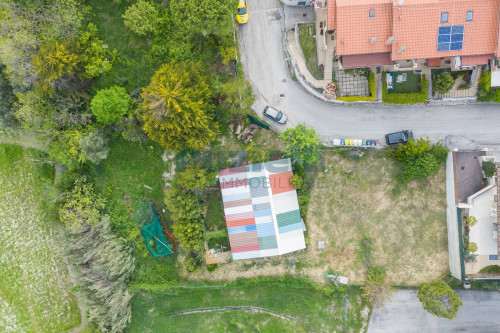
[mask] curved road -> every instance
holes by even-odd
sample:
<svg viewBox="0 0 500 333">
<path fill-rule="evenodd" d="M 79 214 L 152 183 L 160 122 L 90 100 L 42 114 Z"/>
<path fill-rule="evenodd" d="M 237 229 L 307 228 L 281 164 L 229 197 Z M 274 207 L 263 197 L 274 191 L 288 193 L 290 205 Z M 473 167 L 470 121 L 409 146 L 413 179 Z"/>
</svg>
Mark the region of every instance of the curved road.
<svg viewBox="0 0 500 333">
<path fill-rule="evenodd" d="M 406 129 L 412 129 L 416 137 L 427 137 L 434 141 L 443 140 L 448 136 L 466 137 L 482 144 L 500 143 L 500 108 L 499 104 L 427 105 L 397 106 L 378 104 L 331 104 L 320 100 L 311 95 L 297 82 L 292 80 L 287 73 L 282 46 L 282 35 L 285 29 L 283 8 L 278 0 L 248 0 L 250 18 L 248 23 L 239 27 L 238 35 L 241 60 L 245 73 L 245 78 L 251 82 L 257 99 L 253 107 L 260 115 L 265 105 L 270 105 L 283 111 L 289 116 L 288 127 L 293 127 L 300 123 L 314 127 L 323 140 L 335 138 L 376 139 L 383 140 L 385 133 Z M 275 125 L 277 129 L 284 129 L 284 125 Z"/>
</svg>

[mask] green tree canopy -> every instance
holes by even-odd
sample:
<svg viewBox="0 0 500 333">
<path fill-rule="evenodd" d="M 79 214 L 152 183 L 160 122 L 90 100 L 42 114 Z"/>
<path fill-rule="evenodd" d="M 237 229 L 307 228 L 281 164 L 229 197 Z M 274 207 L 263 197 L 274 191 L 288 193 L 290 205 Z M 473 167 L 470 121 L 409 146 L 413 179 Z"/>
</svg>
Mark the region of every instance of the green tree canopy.
<svg viewBox="0 0 500 333">
<path fill-rule="evenodd" d="M 95 164 L 99 164 L 102 160 L 106 159 L 110 150 L 108 145 L 108 141 L 104 132 L 99 130 L 95 130 L 79 140 L 79 145 L 83 155 L 85 158 Z"/>
<path fill-rule="evenodd" d="M 496 170 L 496 166 L 494 162 L 488 161 L 483 161 L 481 166 L 484 173 L 486 177 L 490 177 L 494 176 Z"/>
<path fill-rule="evenodd" d="M 143 89 L 142 96 L 144 100 L 143 105 L 145 111 L 143 115 L 144 124 L 143 128 L 150 138 L 159 143 L 166 149 L 181 150 L 186 148 L 195 149 L 201 149 L 214 140 L 218 132 L 218 125 L 214 122 L 212 113 L 213 107 L 210 103 L 211 93 L 204 70 L 199 63 L 187 63 L 177 64 L 173 63 L 165 64 L 154 75 L 149 86 Z"/>
<path fill-rule="evenodd" d="M 91 109 L 96 118 L 99 123 L 106 125 L 110 123 L 114 123 L 128 112 L 131 101 L 130 96 L 123 87 L 113 86 L 111 88 L 99 90 L 91 102 Z"/>
<path fill-rule="evenodd" d="M 284 141 L 285 151 L 286 153 L 291 159 L 294 164 L 302 168 L 317 161 L 320 153 L 321 143 L 318 138 L 318 136 L 313 128 L 307 128 L 303 123 L 294 128 L 289 128 L 282 132 L 280 136 Z"/>
<path fill-rule="evenodd" d="M 66 75 L 73 73 L 79 61 L 77 56 L 71 49 L 69 42 L 58 42 L 56 41 L 40 46 L 37 54 L 33 57 L 33 63 L 36 73 L 39 77 L 41 88 L 48 89 L 51 82 Z"/>
<path fill-rule="evenodd" d="M 64 204 L 59 210 L 59 218 L 69 229 L 75 232 L 79 232 L 88 226 L 93 226 L 99 223 L 101 216 L 101 211 L 105 206 L 105 200 L 95 194 L 91 183 L 88 183 L 86 177 L 81 177 L 76 181 L 72 190 Z"/>
<path fill-rule="evenodd" d="M 421 284 L 417 295 L 425 310 L 439 317 L 451 319 L 455 318 L 459 309 L 463 303 L 454 290 L 449 287 L 443 280 L 435 280 L 430 282 L 425 282 Z"/>
<path fill-rule="evenodd" d="M 442 72 L 437 74 L 432 77 L 432 84 L 433 90 L 434 90 L 440 93 L 446 93 L 450 91 L 453 86 L 455 82 L 455 81 L 451 75 L 447 72 Z"/>
<path fill-rule="evenodd" d="M 233 114 L 240 113 L 244 113 L 250 111 L 255 99 L 252 93 L 252 88 L 249 82 L 240 77 L 234 77 L 227 82 L 223 84 L 222 89 L 222 94 L 226 97 L 224 102 Z"/>
<path fill-rule="evenodd" d="M 160 17 L 158 11 L 152 2 L 143 0 L 139 0 L 134 4 L 127 8 L 127 9 L 123 15 L 125 25 L 134 32 L 139 35 L 146 35 L 157 31 Z"/>
<path fill-rule="evenodd" d="M 185 33 L 192 34 L 200 33 L 203 35 L 215 34 L 216 35 L 224 35 L 232 32 L 233 24 L 233 18 L 232 14 L 235 12 L 237 5 L 237 0 L 177 0 L 170 2 L 171 17 L 176 27 Z"/>
</svg>

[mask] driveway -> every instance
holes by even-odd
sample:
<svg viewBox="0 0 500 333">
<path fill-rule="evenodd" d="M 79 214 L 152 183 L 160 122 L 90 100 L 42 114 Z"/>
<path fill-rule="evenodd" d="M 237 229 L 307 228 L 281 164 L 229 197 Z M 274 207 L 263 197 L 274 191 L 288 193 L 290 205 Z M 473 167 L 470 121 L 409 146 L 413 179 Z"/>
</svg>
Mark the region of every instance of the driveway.
<svg viewBox="0 0 500 333">
<path fill-rule="evenodd" d="M 458 291 L 458 295 L 463 300 L 463 305 L 460 309 L 456 318 L 452 320 L 440 318 L 434 316 L 423 309 L 421 304 L 417 297 L 417 291 L 411 291 L 406 290 L 396 292 L 393 297 L 382 309 L 373 310 L 368 328 L 368 333 L 380 333 L 384 332 L 399 333 L 412 333 L 437 332 L 441 333 L 450 332 L 472 332 L 491 333 L 500 331 L 500 293 L 494 292 L 463 290 Z"/>
<path fill-rule="evenodd" d="M 500 143 L 500 104 L 432 105 L 396 106 L 377 104 L 331 104 L 317 99 L 308 93 L 287 74 L 282 46 L 282 35 L 285 28 L 285 14 L 278 0 L 248 0 L 250 18 L 248 24 L 240 26 L 238 34 L 241 60 L 245 73 L 245 78 L 251 82 L 257 99 L 253 107 L 260 116 L 266 104 L 281 110 L 289 116 L 287 127 L 295 127 L 299 122 L 313 127 L 323 140 L 344 137 L 360 139 L 377 139 L 383 141 L 384 134 L 403 129 L 411 129 L 417 137 L 427 137 L 434 141 L 443 140 L 448 136 L 466 137 L 484 144 Z M 302 8 L 286 8 L 286 14 L 290 17 Z M 286 126 L 273 124 L 276 129 L 283 130 Z M 301 15 L 294 15 L 294 20 L 300 20 Z M 454 140 L 458 144 L 462 140 Z M 309 15 L 303 20 L 309 20 Z M 286 23 L 290 27 L 291 22 Z"/>
</svg>

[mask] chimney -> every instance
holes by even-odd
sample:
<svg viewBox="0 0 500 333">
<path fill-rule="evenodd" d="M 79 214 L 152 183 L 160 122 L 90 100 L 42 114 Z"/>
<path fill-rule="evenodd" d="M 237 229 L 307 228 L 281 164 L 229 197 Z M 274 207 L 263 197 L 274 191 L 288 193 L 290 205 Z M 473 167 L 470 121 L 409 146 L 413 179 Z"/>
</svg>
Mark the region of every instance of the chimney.
<svg viewBox="0 0 500 333">
<path fill-rule="evenodd" d="M 400 46 L 398 50 L 398 54 L 399 54 L 405 51 L 406 50 L 406 46 Z"/>
<path fill-rule="evenodd" d="M 394 41 L 395 40 L 394 36 L 391 36 L 386 40 L 385 45 L 391 45 Z"/>
<path fill-rule="evenodd" d="M 377 39 L 377 37 L 372 37 L 370 41 L 370 44 L 372 44 L 376 43 Z"/>
</svg>

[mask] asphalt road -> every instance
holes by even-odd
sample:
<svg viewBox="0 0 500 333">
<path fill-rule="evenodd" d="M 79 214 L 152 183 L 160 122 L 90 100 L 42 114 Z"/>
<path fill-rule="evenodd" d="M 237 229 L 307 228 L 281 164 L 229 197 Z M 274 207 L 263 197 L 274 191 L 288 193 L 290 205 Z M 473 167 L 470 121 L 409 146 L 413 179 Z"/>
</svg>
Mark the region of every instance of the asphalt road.
<svg viewBox="0 0 500 333">
<path fill-rule="evenodd" d="M 437 332 L 441 333 L 450 332 L 472 332 L 491 333 L 500 331 L 500 293 L 496 292 L 461 290 L 457 292 L 463 303 L 456 317 L 452 320 L 440 318 L 434 316 L 423 309 L 420 302 L 417 297 L 417 291 L 405 291 L 394 292 L 393 298 L 382 308 L 373 310 L 368 329 L 368 333 L 380 333 L 384 332 L 399 333 L 417 333 Z"/>
<path fill-rule="evenodd" d="M 448 136 L 466 137 L 484 144 L 500 143 L 500 105 L 496 104 L 436 105 L 395 106 L 379 104 L 333 104 L 322 101 L 309 94 L 287 74 L 282 46 L 282 36 L 285 26 L 283 9 L 278 0 L 248 0 L 250 18 L 248 23 L 239 27 L 238 35 L 241 60 L 245 73 L 245 78 L 251 82 L 256 98 L 254 108 L 261 116 L 264 106 L 269 105 L 281 110 L 288 115 L 289 120 L 286 126 L 293 127 L 300 123 L 314 127 L 323 140 L 343 137 L 357 139 L 383 139 L 386 133 L 410 128 L 417 137 L 427 137 L 434 141 L 443 140 Z M 285 125 L 273 125 L 278 129 L 283 130 Z"/>
</svg>

